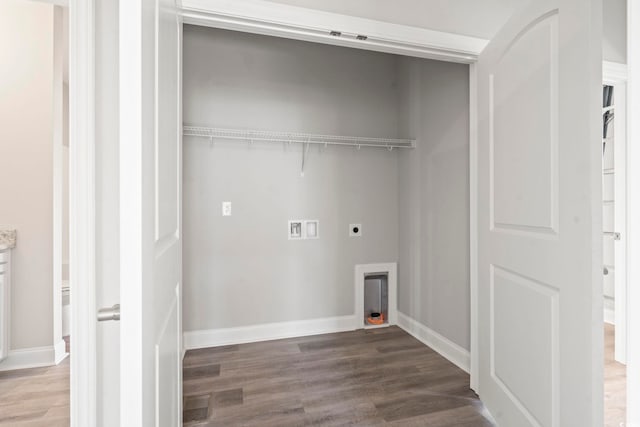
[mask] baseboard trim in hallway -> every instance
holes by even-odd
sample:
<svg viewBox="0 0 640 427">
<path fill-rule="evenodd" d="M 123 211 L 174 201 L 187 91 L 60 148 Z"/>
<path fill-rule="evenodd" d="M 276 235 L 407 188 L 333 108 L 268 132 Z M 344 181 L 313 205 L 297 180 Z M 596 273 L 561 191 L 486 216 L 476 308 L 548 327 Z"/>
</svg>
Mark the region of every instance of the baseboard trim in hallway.
<svg viewBox="0 0 640 427">
<path fill-rule="evenodd" d="M 432 349 L 467 373 L 470 373 L 470 355 L 469 351 L 454 343 L 448 339 L 412 318 L 401 312 L 398 312 L 398 326 L 405 331 Z"/>
<path fill-rule="evenodd" d="M 66 350 L 66 343 L 64 339 L 61 339 L 54 347 L 55 359 L 55 363 L 56 365 L 62 362 L 69 354 Z"/>
<path fill-rule="evenodd" d="M 5 371 L 41 367 L 50 366 L 55 365 L 55 351 L 54 346 L 45 346 L 14 350 L 10 350 L 6 359 L 0 363 L 0 371 Z"/>
</svg>

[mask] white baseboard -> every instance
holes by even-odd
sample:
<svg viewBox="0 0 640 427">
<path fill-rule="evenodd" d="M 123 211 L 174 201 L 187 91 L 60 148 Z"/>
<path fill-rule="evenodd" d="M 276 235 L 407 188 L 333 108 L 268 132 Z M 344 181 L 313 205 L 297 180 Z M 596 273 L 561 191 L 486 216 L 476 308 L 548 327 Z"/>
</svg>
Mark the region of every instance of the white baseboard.
<svg viewBox="0 0 640 427">
<path fill-rule="evenodd" d="M 410 317 L 401 312 L 398 312 L 398 326 L 417 339 L 453 363 L 461 369 L 468 373 L 470 372 L 470 355 L 469 351 L 456 344 L 434 331 Z"/>
<path fill-rule="evenodd" d="M 63 338 L 60 341 L 55 344 L 54 349 L 55 360 L 54 360 L 56 365 L 63 361 L 69 354 L 66 351 L 66 344 Z"/>
<path fill-rule="evenodd" d="M 54 346 L 48 346 L 44 347 L 38 347 L 15 350 L 10 350 L 6 359 L 0 363 L 0 371 L 4 371 L 40 367 L 55 365 L 55 353 Z"/>
<path fill-rule="evenodd" d="M 190 331 L 184 333 L 184 346 L 186 350 L 227 345 L 274 340 L 288 338 L 354 330 L 356 322 L 355 315 L 346 316 L 264 324 L 230 328 Z"/>
<path fill-rule="evenodd" d="M 604 310 L 604 322 L 611 325 L 615 325 L 615 314 L 614 309 L 605 307 Z"/>
</svg>

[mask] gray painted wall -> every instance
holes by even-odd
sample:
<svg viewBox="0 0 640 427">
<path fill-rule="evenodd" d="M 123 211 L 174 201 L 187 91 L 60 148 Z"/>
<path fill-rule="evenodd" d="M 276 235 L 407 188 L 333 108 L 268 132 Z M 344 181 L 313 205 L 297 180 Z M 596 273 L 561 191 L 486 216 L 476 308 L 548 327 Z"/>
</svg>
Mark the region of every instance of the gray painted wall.
<svg viewBox="0 0 640 427">
<path fill-rule="evenodd" d="M 380 136 L 407 136 L 420 138 L 418 149 L 406 152 L 332 147 L 310 149 L 304 178 L 300 177 L 301 147 L 293 146 L 215 142 L 184 138 L 184 330 L 191 331 L 353 314 L 353 268 L 358 263 L 399 261 L 398 309 L 467 349 L 469 345 L 469 283 L 468 66 L 459 65 L 187 26 L 184 38 L 184 121 L 192 124 Z M 320 219 L 320 240 L 288 241 L 286 233 L 288 219 Z M 348 238 L 348 223 L 363 223 L 363 238 Z M 233 202 L 233 216 L 221 217 L 221 201 Z"/>
<path fill-rule="evenodd" d="M 300 177 L 301 146 L 215 142 L 212 147 L 207 140 L 184 137 L 184 253 L 184 331 L 188 331 L 337 316 L 353 314 L 354 264 L 397 261 L 398 257 L 398 152 L 379 149 L 340 147 L 313 147 L 309 150 L 304 179 Z M 399 136 L 400 99 L 397 56 L 217 30 L 184 26 L 184 122 L 223 127 L 377 136 Z M 288 241 L 287 221 L 291 219 L 320 219 L 320 240 Z M 363 223 L 363 238 L 348 238 L 348 223 Z M 232 201 L 233 216 L 221 217 L 221 201 Z"/>
<path fill-rule="evenodd" d="M 400 207 L 398 293 L 399 310 L 463 347 L 469 350 L 469 168 L 469 105 L 468 66 L 442 62 L 407 59 L 403 63 L 403 127 L 419 140 L 416 151 L 400 153 L 399 200 Z"/>
<path fill-rule="evenodd" d="M 627 43 L 626 39 L 627 35 L 627 0 L 603 0 L 604 5 L 603 18 L 603 59 L 609 61 L 623 63 L 627 63 Z"/>
</svg>

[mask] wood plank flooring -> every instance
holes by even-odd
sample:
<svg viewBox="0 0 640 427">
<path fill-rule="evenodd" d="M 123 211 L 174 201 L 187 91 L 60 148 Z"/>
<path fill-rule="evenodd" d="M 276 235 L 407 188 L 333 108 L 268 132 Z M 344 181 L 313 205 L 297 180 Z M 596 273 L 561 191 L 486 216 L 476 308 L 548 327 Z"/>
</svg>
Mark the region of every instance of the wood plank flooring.
<svg viewBox="0 0 640 427">
<path fill-rule="evenodd" d="M 397 327 L 367 330 L 188 351 L 184 360 L 184 426 L 339 426 L 348 425 L 371 426 L 491 426 L 490 422 L 482 416 L 483 405 L 469 388 L 469 375 Z"/>
<path fill-rule="evenodd" d="M 490 425 L 481 415 L 482 405 L 467 387 L 468 378 L 466 374 L 397 328 L 371 330 L 189 351 L 184 359 L 184 417 L 186 426 L 321 426 L 344 425 L 379 426 L 485 426 Z M 65 427 L 69 425 L 69 357 L 59 365 L 52 367 L 0 372 L 0 426 L 33 427 Z M 624 420 L 626 392 L 625 367 L 613 360 L 614 327 L 605 325 L 605 427 L 619 427 Z"/>
<path fill-rule="evenodd" d="M 49 367 L 0 372 L 0 426 L 25 427 L 65 427 L 70 425 L 69 402 L 70 398 L 69 377 L 69 358 L 67 357 L 60 365 Z"/>
<path fill-rule="evenodd" d="M 625 425 L 626 413 L 626 366 L 615 361 L 614 357 L 615 327 L 605 323 L 605 358 L 604 381 L 605 415 L 605 427 L 621 427 Z"/>
</svg>

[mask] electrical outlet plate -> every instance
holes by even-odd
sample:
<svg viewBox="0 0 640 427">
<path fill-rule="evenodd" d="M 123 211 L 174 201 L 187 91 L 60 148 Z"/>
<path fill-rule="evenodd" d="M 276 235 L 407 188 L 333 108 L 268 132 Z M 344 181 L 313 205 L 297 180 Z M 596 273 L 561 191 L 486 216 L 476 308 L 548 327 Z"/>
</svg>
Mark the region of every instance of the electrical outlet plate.
<svg viewBox="0 0 640 427">
<path fill-rule="evenodd" d="M 352 237 L 361 237 L 362 235 L 362 225 L 360 224 L 349 224 L 349 236 Z"/>
<path fill-rule="evenodd" d="M 232 212 L 232 203 L 228 201 L 223 201 L 222 204 L 222 216 L 231 216 Z"/>
</svg>

